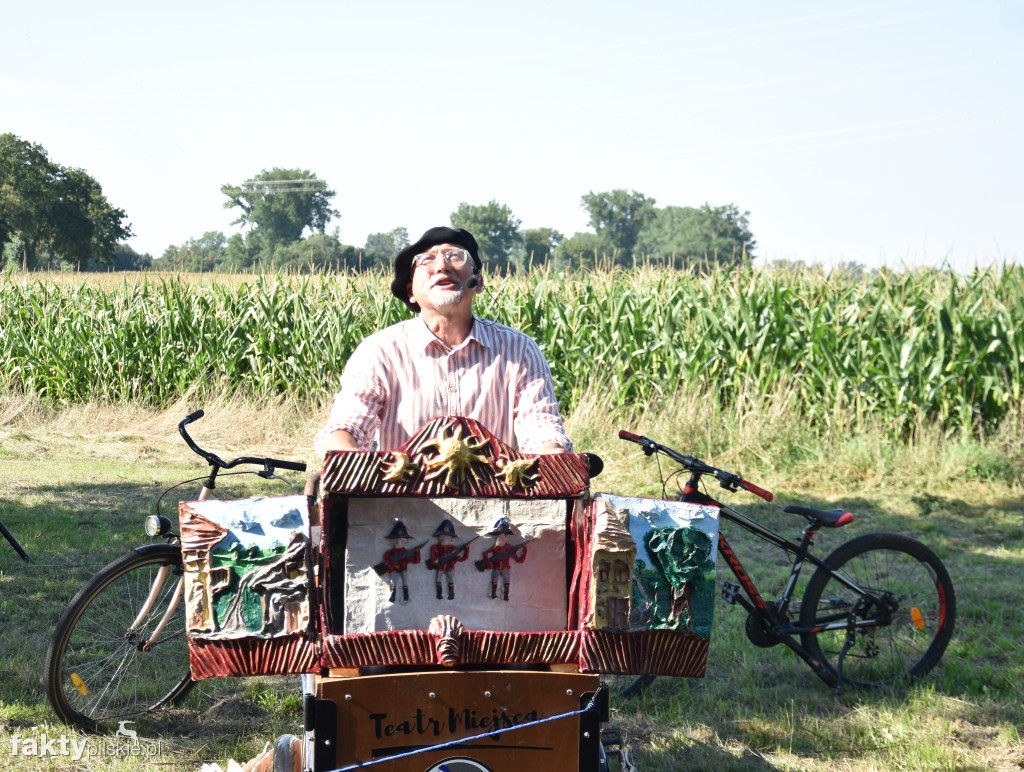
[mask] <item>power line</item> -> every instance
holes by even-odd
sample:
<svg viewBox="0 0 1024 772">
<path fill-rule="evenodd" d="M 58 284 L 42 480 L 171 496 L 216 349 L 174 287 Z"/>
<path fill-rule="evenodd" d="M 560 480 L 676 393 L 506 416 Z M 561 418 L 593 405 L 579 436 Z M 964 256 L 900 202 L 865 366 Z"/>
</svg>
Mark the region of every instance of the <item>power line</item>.
<svg viewBox="0 0 1024 772">
<path fill-rule="evenodd" d="M 263 180 L 251 179 L 243 182 L 241 186 L 267 186 L 269 187 L 281 185 L 300 184 L 322 186 L 326 186 L 326 181 L 314 178 L 312 179 L 276 180 Z"/>
</svg>

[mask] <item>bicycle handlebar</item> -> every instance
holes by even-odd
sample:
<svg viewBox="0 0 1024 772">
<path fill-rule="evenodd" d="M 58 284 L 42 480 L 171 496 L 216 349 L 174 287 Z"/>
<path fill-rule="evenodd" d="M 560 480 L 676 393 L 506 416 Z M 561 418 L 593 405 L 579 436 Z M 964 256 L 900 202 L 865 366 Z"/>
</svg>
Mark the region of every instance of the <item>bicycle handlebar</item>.
<svg viewBox="0 0 1024 772">
<path fill-rule="evenodd" d="M 682 454 L 649 438 L 621 429 L 618 434 L 619 438 L 636 443 L 642 447 L 645 455 L 651 455 L 657 452 L 662 453 L 697 475 L 709 474 L 715 477 L 724 489 L 734 492 L 739 487 L 770 502 L 774 498 L 772 493 L 744 479 L 739 475 L 709 465 L 697 458 Z"/>
<path fill-rule="evenodd" d="M 190 449 L 205 460 L 212 466 L 222 469 L 229 469 L 239 465 L 258 465 L 263 466 L 266 472 L 271 473 L 276 469 L 304 472 L 307 467 L 305 463 L 288 461 L 270 458 L 250 457 L 238 457 L 230 462 L 226 462 L 215 454 L 200 448 L 190 436 L 185 427 L 204 416 L 204 410 L 198 410 L 186 416 L 179 424 L 178 429 L 180 434 Z"/>
</svg>

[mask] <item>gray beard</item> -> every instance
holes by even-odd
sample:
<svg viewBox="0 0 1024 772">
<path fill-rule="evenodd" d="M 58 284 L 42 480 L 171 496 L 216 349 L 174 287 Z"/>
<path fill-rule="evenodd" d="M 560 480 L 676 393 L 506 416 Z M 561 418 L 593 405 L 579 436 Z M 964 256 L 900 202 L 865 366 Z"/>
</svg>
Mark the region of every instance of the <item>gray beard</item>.
<svg viewBox="0 0 1024 772">
<path fill-rule="evenodd" d="M 465 287 L 460 287 L 457 289 L 450 289 L 435 287 L 428 290 L 428 297 L 432 305 L 438 308 L 445 308 L 458 305 L 462 302 L 465 296 Z"/>
</svg>

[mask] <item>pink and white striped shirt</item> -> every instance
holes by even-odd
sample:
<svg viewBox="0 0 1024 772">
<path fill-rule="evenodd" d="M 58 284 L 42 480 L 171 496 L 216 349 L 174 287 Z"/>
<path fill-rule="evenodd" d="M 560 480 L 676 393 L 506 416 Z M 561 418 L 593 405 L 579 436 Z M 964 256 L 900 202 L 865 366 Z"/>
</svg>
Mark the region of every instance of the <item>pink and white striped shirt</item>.
<svg viewBox="0 0 1024 772">
<path fill-rule="evenodd" d="M 475 316 L 469 337 L 453 350 L 433 335 L 420 317 L 403 321 L 367 337 L 355 350 L 346 365 L 329 419 L 314 439 L 314 449 L 323 458 L 325 437 L 338 429 L 350 432 L 361 449 L 370 449 L 375 439 L 380 450 L 396 449 L 408 440 L 418 429 L 436 417 L 455 415 L 477 420 L 503 442 L 528 453 L 535 452 L 543 442 L 553 441 L 569 452 L 573 448 L 564 431 L 547 362 L 534 341 L 525 333 Z"/>
</svg>

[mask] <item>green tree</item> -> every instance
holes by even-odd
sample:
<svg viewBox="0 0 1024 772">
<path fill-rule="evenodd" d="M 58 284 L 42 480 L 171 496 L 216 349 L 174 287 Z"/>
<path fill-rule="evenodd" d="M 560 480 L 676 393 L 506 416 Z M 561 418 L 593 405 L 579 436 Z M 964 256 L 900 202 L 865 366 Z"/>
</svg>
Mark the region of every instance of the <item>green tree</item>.
<svg viewBox="0 0 1024 772">
<path fill-rule="evenodd" d="M 555 229 L 549 228 L 538 228 L 534 229 L 526 229 L 521 232 L 522 246 L 522 256 L 520 260 L 521 265 L 539 264 L 553 260 L 557 247 L 564 241 L 564 235 Z"/>
<path fill-rule="evenodd" d="M 471 205 L 465 202 L 460 203 L 456 211 L 451 214 L 450 219 L 452 227 L 464 229 L 472 233 L 478 243 L 481 259 L 487 262 L 491 269 L 513 270 L 517 268 L 515 257 L 516 248 L 520 242 L 519 226 L 521 221 L 515 217 L 509 207 L 494 200 L 482 205 Z"/>
<path fill-rule="evenodd" d="M 110 205 L 97 181 L 81 169 L 69 169 L 61 168 L 55 176 L 54 186 L 55 198 L 51 206 L 48 246 L 51 253 L 59 257 L 77 270 L 81 270 L 91 264 L 105 267 L 114 261 L 117 243 L 133 235 L 129 226 L 124 224 L 125 212 Z"/>
<path fill-rule="evenodd" d="M 636 246 L 638 253 L 662 257 L 680 257 L 690 266 L 713 263 L 735 264 L 752 255 L 757 243 L 749 229 L 749 212 L 742 212 L 733 204 L 715 207 L 706 203 L 699 208 L 670 206 L 656 210 L 639 235 Z"/>
<path fill-rule="evenodd" d="M 562 240 L 555 251 L 555 265 L 559 268 L 570 267 L 574 265 L 594 265 L 608 254 L 605 250 L 605 242 L 596 234 L 589 232 L 578 232 Z"/>
<path fill-rule="evenodd" d="M 637 192 L 620 189 L 598 193 L 590 192 L 582 196 L 581 201 L 590 216 L 589 224 L 603 241 L 603 250 L 614 254 L 617 263 L 626 264 L 631 261 L 639 233 L 655 214 L 655 200 Z"/>
<path fill-rule="evenodd" d="M 140 253 L 124 242 L 116 244 L 114 258 L 109 267 L 116 271 L 134 271 L 147 270 L 153 268 L 153 257 L 148 253 Z M 95 270 L 95 265 L 89 267 Z"/>
<path fill-rule="evenodd" d="M 233 223 L 252 228 L 249 234 L 261 247 L 271 252 L 276 246 L 300 240 L 304 231 L 323 233 L 332 217 L 340 216 L 338 212 L 330 207 L 330 202 L 336 193 L 326 188 L 327 184 L 310 171 L 275 168 L 261 173 L 237 186 L 223 185 L 220 191 L 230 199 L 224 204 L 225 208 L 240 208 L 241 214 Z"/>
<path fill-rule="evenodd" d="M 17 236 L 22 246 L 22 266 L 29 270 L 36 268 L 40 251 L 45 249 L 50 260 L 58 259 L 80 269 L 92 261 L 106 265 L 113 261 L 117 243 L 132 235 L 130 225 L 125 224 L 125 212 L 110 205 L 97 181 L 81 169 L 63 167 L 50 161 L 44 148 L 25 141 L 10 133 L 0 135 L 0 253 L 5 244 Z"/>
<path fill-rule="evenodd" d="M 332 270 L 336 271 L 356 268 L 360 254 L 355 247 L 341 244 L 336 234 L 316 233 L 302 240 L 278 246 L 273 253 L 271 264 L 274 269 L 300 272 L 320 270 Z"/>
<path fill-rule="evenodd" d="M 386 265 L 395 254 L 410 243 L 407 228 L 399 227 L 388 232 L 372 233 L 367 236 L 364 252 L 366 268 L 376 263 Z"/>
<path fill-rule="evenodd" d="M 207 272 L 224 270 L 227 262 L 226 255 L 227 239 L 221 231 L 208 231 L 198 238 L 189 239 L 180 246 L 170 245 L 164 252 L 160 259 L 161 267 L 167 270 L 173 270 L 193 272 Z"/>
<path fill-rule="evenodd" d="M 22 267 L 27 270 L 35 269 L 38 250 L 48 233 L 50 213 L 56 195 L 52 184 L 58 167 L 50 161 L 47 152 L 43 147 L 23 140 L 11 133 L 0 134 L 0 249 L 16 237 L 20 244 Z"/>
</svg>

